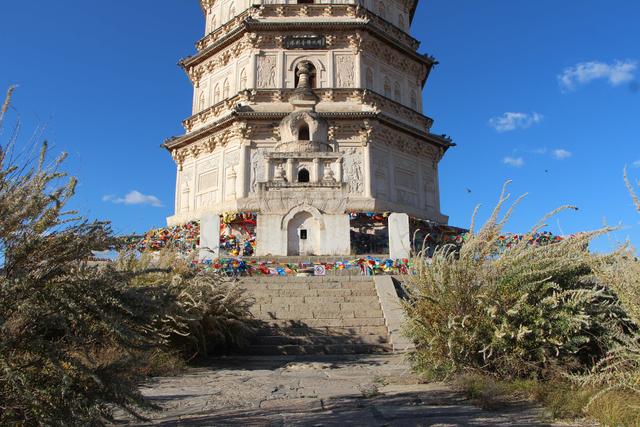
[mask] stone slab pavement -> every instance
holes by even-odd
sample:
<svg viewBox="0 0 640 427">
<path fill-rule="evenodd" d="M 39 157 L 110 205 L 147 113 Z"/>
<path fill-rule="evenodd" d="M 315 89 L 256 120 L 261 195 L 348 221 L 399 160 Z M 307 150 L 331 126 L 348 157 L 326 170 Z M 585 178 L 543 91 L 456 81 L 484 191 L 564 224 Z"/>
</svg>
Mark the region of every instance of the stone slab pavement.
<svg viewBox="0 0 640 427">
<path fill-rule="evenodd" d="M 155 379 L 142 386 L 143 395 L 151 402 L 161 407 L 161 411 L 146 413 L 150 421 L 136 422 L 122 420 L 116 424 L 138 426 L 345 426 L 552 426 L 569 424 L 549 424 L 541 421 L 542 411 L 524 403 L 496 412 L 488 412 L 476 407 L 443 384 L 421 384 L 411 372 L 402 355 L 374 355 L 376 356 L 240 357 L 214 359 L 207 368 L 192 369 L 180 377 Z"/>
</svg>

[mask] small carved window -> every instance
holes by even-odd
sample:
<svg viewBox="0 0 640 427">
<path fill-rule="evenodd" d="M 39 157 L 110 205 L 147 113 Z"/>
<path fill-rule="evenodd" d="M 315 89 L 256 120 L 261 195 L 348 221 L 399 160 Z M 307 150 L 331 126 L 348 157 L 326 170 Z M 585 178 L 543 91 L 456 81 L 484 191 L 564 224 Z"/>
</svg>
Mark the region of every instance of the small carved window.
<svg viewBox="0 0 640 427">
<path fill-rule="evenodd" d="M 304 122 L 299 129 L 298 138 L 298 140 L 303 141 L 309 141 L 310 139 L 310 133 L 309 126 L 305 123 Z"/>
<path fill-rule="evenodd" d="M 217 28 L 218 24 L 217 19 L 217 15 L 213 14 L 211 18 L 211 31 L 215 30 Z"/>
<path fill-rule="evenodd" d="M 243 68 L 241 71 L 240 76 L 240 90 L 244 90 L 247 89 L 247 76 L 246 69 Z"/>
<path fill-rule="evenodd" d="M 391 96 L 391 84 L 389 79 L 387 78 L 385 78 L 384 87 L 384 95 L 388 98 L 392 97 Z"/>
<path fill-rule="evenodd" d="M 298 182 L 301 183 L 309 183 L 310 181 L 310 174 L 309 172 L 305 167 L 298 172 Z"/>
<path fill-rule="evenodd" d="M 411 101 L 410 99 L 411 107 L 412 109 L 417 110 L 417 96 L 415 91 L 413 90 L 412 89 L 411 96 Z"/>
<path fill-rule="evenodd" d="M 234 6 L 232 4 L 229 10 L 229 15 L 228 19 L 230 20 L 234 18 L 236 15 L 236 11 Z"/>
<path fill-rule="evenodd" d="M 199 97 L 198 103 L 198 107 L 199 111 L 201 111 L 205 109 L 206 105 L 206 97 L 204 92 L 202 92 Z"/>
<path fill-rule="evenodd" d="M 386 19 L 386 9 L 385 5 L 383 1 L 380 1 L 378 5 L 378 12 L 379 16 L 385 19 Z"/>
<path fill-rule="evenodd" d="M 214 90 L 214 104 L 220 102 L 221 98 L 220 100 L 221 93 L 220 95 L 220 88 L 219 84 L 216 84 Z"/>
<path fill-rule="evenodd" d="M 394 89 L 394 97 L 395 101 L 400 102 L 401 102 L 402 98 L 401 89 L 400 84 L 397 82 L 395 82 Z"/>
<path fill-rule="evenodd" d="M 225 79 L 224 83 L 223 84 L 223 97 L 224 99 L 228 99 L 230 95 L 230 85 L 228 79 Z"/>
<path fill-rule="evenodd" d="M 366 87 L 369 89 L 374 89 L 374 74 L 372 69 L 371 68 L 367 68 L 366 75 Z"/>
</svg>

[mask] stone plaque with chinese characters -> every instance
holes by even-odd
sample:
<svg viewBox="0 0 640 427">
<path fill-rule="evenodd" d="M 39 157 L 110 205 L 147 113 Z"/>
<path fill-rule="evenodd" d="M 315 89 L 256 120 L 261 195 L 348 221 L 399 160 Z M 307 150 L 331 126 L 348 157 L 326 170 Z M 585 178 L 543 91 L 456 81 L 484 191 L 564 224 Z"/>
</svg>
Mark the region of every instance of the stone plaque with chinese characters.
<svg viewBox="0 0 640 427">
<path fill-rule="evenodd" d="M 284 47 L 287 49 L 326 49 L 326 40 L 325 36 L 288 36 L 284 38 Z"/>
</svg>

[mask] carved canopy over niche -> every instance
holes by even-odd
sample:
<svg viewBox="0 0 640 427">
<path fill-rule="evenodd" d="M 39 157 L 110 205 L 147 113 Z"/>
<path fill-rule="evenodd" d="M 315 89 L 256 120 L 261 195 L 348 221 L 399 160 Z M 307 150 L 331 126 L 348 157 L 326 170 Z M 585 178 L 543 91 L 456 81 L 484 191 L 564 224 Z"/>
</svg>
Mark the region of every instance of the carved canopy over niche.
<svg viewBox="0 0 640 427">
<path fill-rule="evenodd" d="M 328 141 L 328 135 L 329 125 L 327 121 L 314 112 L 308 111 L 296 111 L 284 118 L 279 126 L 281 142 L 276 148 L 277 151 L 331 151 Z"/>
</svg>

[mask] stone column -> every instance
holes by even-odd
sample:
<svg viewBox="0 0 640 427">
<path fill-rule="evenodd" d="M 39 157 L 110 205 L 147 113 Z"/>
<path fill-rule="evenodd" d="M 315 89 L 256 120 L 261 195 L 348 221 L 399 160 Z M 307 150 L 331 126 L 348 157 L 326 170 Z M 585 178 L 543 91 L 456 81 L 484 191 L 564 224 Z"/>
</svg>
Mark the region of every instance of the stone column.
<svg viewBox="0 0 640 427">
<path fill-rule="evenodd" d="M 314 158 L 313 161 L 313 173 L 312 182 L 316 183 L 321 181 L 320 170 L 320 162 L 318 158 Z"/>
<path fill-rule="evenodd" d="M 286 172 L 287 180 L 290 184 L 291 183 L 295 181 L 294 172 L 294 163 L 293 159 L 289 158 L 288 160 L 287 158 Z"/>
<path fill-rule="evenodd" d="M 251 174 L 250 167 L 247 167 L 248 161 L 248 146 L 246 142 L 242 142 L 240 148 L 239 169 L 238 184 L 240 190 L 238 194 L 238 198 L 247 198 L 247 184 L 251 178 L 246 176 Z"/>
<path fill-rule="evenodd" d="M 220 216 L 216 214 L 209 214 L 201 217 L 200 228 L 200 236 L 199 257 L 200 261 L 212 261 L 219 258 L 220 224 Z"/>
<path fill-rule="evenodd" d="M 402 259 L 409 258 L 411 253 L 411 238 L 409 222 L 409 215 L 402 213 L 392 213 L 389 217 L 388 221 L 389 243 L 390 259 Z"/>
<path fill-rule="evenodd" d="M 343 181 L 343 158 L 340 158 L 336 163 L 336 178 L 337 182 L 342 183 Z"/>
<path fill-rule="evenodd" d="M 226 148 L 222 147 L 220 157 L 218 161 L 219 167 L 219 185 L 218 198 L 218 202 L 223 203 L 226 199 L 226 179 L 225 156 L 225 149 Z"/>
<path fill-rule="evenodd" d="M 177 169 L 176 176 L 176 190 L 174 200 L 174 206 L 176 215 L 180 213 L 180 189 L 181 185 L 180 172 L 180 168 L 179 166 L 175 169 Z"/>
<path fill-rule="evenodd" d="M 258 177 L 258 182 L 269 182 L 271 181 L 273 177 L 272 175 L 271 160 L 267 157 L 265 156 L 264 162 L 265 168 L 263 177 Z M 261 178 L 265 180 L 261 181 Z"/>
<path fill-rule="evenodd" d="M 237 174 L 233 166 L 232 168 L 231 166 L 230 171 L 228 177 L 228 184 L 229 192 L 227 196 L 227 199 L 232 199 L 236 198 L 237 184 Z"/>
<path fill-rule="evenodd" d="M 371 155 L 371 145 L 369 142 L 364 149 L 363 173 L 364 195 L 365 197 L 370 198 L 372 197 L 372 178 Z"/>
</svg>

